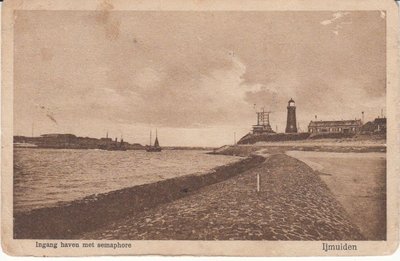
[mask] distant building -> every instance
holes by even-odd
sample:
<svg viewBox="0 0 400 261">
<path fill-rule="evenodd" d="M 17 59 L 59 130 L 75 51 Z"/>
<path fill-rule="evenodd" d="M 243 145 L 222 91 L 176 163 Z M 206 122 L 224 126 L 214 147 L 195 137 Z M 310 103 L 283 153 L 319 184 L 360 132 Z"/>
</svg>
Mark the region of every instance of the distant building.
<svg viewBox="0 0 400 261">
<path fill-rule="evenodd" d="M 311 133 L 315 134 L 322 133 L 358 133 L 360 130 L 362 126 L 362 121 L 360 120 L 342 120 L 338 121 L 311 121 L 308 127 L 308 131 Z"/>
<path fill-rule="evenodd" d="M 375 118 L 374 121 L 371 121 L 364 124 L 361 129 L 361 132 L 366 134 L 369 133 L 369 134 L 374 133 L 385 133 L 386 131 L 386 121 L 387 121 L 385 117 L 381 118 L 377 117 L 379 118 Z"/>
<path fill-rule="evenodd" d="M 385 117 L 383 118 L 376 118 L 374 121 L 374 123 L 375 127 L 374 132 L 386 132 L 386 123 L 387 125 L 386 121 L 387 122 Z"/>
<path fill-rule="evenodd" d="M 99 143 L 99 145 L 104 145 L 102 146 L 107 145 L 113 143 L 113 140 L 112 139 L 107 137 L 108 138 L 100 138 Z"/>
<path fill-rule="evenodd" d="M 44 142 L 57 142 L 68 143 L 76 141 L 77 138 L 78 137 L 72 134 L 44 134 L 40 136 L 42 138 Z"/>
<path fill-rule="evenodd" d="M 296 113 L 296 108 L 295 103 L 293 99 L 290 99 L 288 103 L 287 110 L 287 123 L 285 132 L 288 133 L 297 133 Z"/>
</svg>

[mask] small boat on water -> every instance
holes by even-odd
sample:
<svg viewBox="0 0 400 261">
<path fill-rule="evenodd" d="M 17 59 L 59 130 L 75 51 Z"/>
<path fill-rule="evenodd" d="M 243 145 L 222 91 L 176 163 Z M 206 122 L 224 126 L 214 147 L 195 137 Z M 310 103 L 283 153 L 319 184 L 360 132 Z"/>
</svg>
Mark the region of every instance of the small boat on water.
<svg viewBox="0 0 400 261">
<path fill-rule="evenodd" d="M 154 144 L 154 146 L 151 145 L 152 143 L 151 130 L 150 133 L 150 141 L 149 146 L 146 146 L 146 151 L 149 152 L 161 152 L 162 150 L 159 144 L 158 138 L 157 135 L 157 129 L 156 132 L 156 136 Z"/>
</svg>

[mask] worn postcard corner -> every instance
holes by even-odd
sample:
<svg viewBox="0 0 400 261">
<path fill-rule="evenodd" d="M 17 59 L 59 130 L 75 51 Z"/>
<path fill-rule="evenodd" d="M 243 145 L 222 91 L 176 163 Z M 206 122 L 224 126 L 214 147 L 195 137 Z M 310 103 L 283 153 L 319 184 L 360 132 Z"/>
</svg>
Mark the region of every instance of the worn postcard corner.
<svg viewBox="0 0 400 261">
<path fill-rule="evenodd" d="M 156 255 L 229 256 L 345 256 L 390 255 L 398 248 L 399 237 L 398 216 L 399 125 L 398 34 L 398 8 L 394 1 L 364 0 L 335 1 L 331 0 L 283 1 L 191 1 L 176 0 L 168 1 L 89 0 L 82 1 L 18 0 L 5 2 L 2 7 L 2 114 L 1 205 L 2 249 L 9 255 L 28 256 Z"/>
</svg>

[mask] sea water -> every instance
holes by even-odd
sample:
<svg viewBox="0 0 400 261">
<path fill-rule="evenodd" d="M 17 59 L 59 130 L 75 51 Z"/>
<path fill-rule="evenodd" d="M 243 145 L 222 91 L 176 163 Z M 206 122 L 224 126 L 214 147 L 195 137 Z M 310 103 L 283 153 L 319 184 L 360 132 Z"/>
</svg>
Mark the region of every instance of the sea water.
<svg viewBox="0 0 400 261">
<path fill-rule="evenodd" d="M 53 206 L 62 202 L 66 202 L 78 199 L 94 194 L 98 194 L 142 184 L 150 183 L 175 177 L 192 174 L 200 174 L 208 172 L 213 168 L 238 161 L 239 157 L 206 154 L 206 151 L 186 150 L 164 150 L 158 153 L 150 153 L 142 150 L 132 151 L 79 150 L 59 149 L 44 149 L 16 148 L 14 152 L 14 212 L 28 211 L 33 209 Z"/>
</svg>

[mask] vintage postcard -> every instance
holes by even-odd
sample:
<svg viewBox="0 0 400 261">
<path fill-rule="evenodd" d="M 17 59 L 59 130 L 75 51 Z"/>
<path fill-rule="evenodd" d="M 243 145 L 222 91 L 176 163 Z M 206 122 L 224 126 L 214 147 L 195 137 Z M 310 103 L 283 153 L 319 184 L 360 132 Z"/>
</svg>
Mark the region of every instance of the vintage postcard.
<svg viewBox="0 0 400 261">
<path fill-rule="evenodd" d="M 76 1 L 54 0 L 6 0 L 2 7 L 2 98 L 1 232 L 3 252 L 12 255 L 60 256 L 111 255 L 276 256 L 334 256 L 391 255 L 398 247 L 399 110 L 398 51 L 398 7 L 393 0 L 300 0 L 288 1 L 266 0 L 170 0 L 94 0 Z"/>
</svg>

